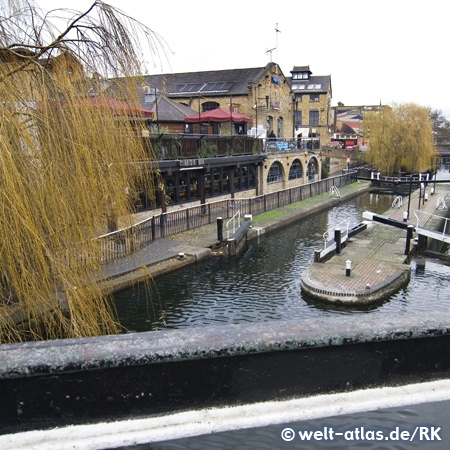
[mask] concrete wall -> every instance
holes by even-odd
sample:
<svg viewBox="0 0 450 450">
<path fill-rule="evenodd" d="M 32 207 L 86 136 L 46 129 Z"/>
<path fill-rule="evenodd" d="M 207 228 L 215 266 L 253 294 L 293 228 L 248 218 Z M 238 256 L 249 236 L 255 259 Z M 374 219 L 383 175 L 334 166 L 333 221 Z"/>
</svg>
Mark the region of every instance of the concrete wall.
<svg viewBox="0 0 450 450">
<path fill-rule="evenodd" d="M 426 315 L 409 313 L 393 318 L 368 315 L 330 317 L 300 321 L 284 321 L 127 334 L 123 335 L 6 345 L 1 346 L 0 371 L 0 433 L 134 417 L 150 416 L 161 413 L 223 405 L 231 405 L 346 391 L 375 386 L 402 384 L 450 376 L 450 343 L 449 314 L 429 311 Z"/>
</svg>

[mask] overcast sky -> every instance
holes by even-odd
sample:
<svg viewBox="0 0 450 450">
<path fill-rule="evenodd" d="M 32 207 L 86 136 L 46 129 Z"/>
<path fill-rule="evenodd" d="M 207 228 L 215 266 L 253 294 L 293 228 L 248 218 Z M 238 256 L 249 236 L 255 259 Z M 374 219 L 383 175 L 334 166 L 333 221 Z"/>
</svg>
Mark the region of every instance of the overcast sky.
<svg viewBox="0 0 450 450">
<path fill-rule="evenodd" d="M 187 72 L 239 68 L 263 67 L 270 61 L 277 62 L 286 77 L 294 66 L 309 65 L 314 75 L 331 75 L 333 93 L 332 104 L 363 105 L 404 103 L 411 102 L 441 110 L 450 119 L 450 61 L 448 57 L 450 4 L 447 0 L 318 0 L 307 2 L 298 1 L 238 0 L 215 1 L 193 0 L 189 1 L 181 0 L 144 1 L 140 0 L 106 0 L 110 4 L 137 19 L 164 38 L 172 52 L 168 60 L 151 62 L 149 73 Z M 37 4 L 44 9 L 67 7 L 86 10 L 94 0 L 36 0 Z"/>
</svg>

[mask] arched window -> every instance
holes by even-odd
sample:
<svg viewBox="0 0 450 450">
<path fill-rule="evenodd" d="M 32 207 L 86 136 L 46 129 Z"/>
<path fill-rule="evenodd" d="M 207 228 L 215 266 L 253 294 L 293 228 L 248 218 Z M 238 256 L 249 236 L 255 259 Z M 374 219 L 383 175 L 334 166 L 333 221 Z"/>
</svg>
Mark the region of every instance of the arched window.
<svg viewBox="0 0 450 450">
<path fill-rule="evenodd" d="M 283 173 L 281 164 L 277 161 L 275 161 L 271 166 L 269 170 L 267 178 L 267 182 L 268 184 L 283 181 Z"/>
<path fill-rule="evenodd" d="M 220 105 L 219 103 L 210 101 L 211 102 L 206 102 L 202 104 L 202 112 L 210 111 L 216 109 L 217 109 L 221 106 Z"/>
<path fill-rule="evenodd" d="M 298 179 L 303 177 L 302 170 L 302 166 L 299 160 L 294 160 L 290 168 L 289 175 L 289 180 Z"/>
<path fill-rule="evenodd" d="M 308 163 L 307 170 L 308 182 L 314 182 L 315 180 L 315 178 L 318 173 L 318 163 L 316 159 L 312 157 Z"/>
</svg>

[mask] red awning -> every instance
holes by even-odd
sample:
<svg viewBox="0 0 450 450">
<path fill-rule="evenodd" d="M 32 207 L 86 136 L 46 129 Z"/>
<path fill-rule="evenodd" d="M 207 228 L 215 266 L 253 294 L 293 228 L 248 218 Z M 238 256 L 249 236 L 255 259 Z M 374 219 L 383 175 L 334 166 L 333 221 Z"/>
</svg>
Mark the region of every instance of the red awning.
<svg viewBox="0 0 450 450">
<path fill-rule="evenodd" d="M 203 123 L 212 122 L 216 123 L 221 122 L 234 122 L 238 123 L 243 122 L 252 123 L 253 119 L 250 117 L 242 114 L 236 113 L 232 113 L 221 108 L 216 109 L 212 110 L 186 117 L 185 120 L 186 123 Z"/>
</svg>

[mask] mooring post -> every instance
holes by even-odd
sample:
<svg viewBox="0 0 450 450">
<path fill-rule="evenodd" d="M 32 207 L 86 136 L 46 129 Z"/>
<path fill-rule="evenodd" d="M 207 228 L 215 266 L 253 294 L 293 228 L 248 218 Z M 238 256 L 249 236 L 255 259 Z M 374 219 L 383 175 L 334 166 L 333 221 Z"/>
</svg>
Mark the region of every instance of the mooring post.
<svg viewBox="0 0 450 450">
<path fill-rule="evenodd" d="M 351 260 L 347 260 L 346 263 L 346 276 L 350 276 L 351 274 L 352 265 L 352 261 Z"/>
<path fill-rule="evenodd" d="M 336 228 L 335 231 L 334 239 L 336 244 L 336 254 L 340 254 L 341 250 L 341 230 L 338 228 Z"/>
<path fill-rule="evenodd" d="M 220 242 L 224 241 L 223 240 L 223 221 L 222 217 L 217 217 L 217 237 Z"/>
<path fill-rule="evenodd" d="M 406 242 L 405 255 L 409 255 L 410 253 L 410 243 L 413 236 L 413 232 L 414 228 L 413 225 L 408 225 L 407 230 Z"/>
</svg>

